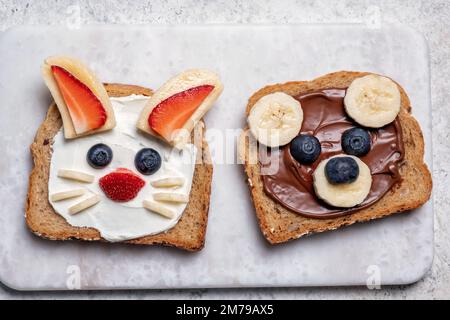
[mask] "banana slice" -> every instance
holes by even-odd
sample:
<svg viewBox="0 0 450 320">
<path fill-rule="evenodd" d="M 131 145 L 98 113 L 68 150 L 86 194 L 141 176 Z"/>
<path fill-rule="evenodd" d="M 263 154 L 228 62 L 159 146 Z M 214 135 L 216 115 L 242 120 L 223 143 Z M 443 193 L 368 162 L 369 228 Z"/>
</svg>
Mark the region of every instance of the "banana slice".
<svg viewBox="0 0 450 320">
<path fill-rule="evenodd" d="M 355 79 L 348 88 L 344 100 L 345 107 L 347 114 L 362 126 L 373 128 L 379 128 L 390 123 L 395 120 L 400 110 L 401 102 L 401 96 L 397 85 L 391 79 L 376 75 L 368 75 L 363 77 Z"/>
<path fill-rule="evenodd" d="M 174 193 L 154 193 L 153 196 L 154 200 L 159 201 L 169 202 L 180 203 L 188 203 L 189 201 L 189 196 L 185 195 L 186 194 Z"/>
<path fill-rule="evenodd" d="M 253 135 L 260 143 L 270 147 L 276 147 L 285 145 L 298 135 L 303 121 L 303 113 L 300 102 L 284 92 L 276 92 L 265 96 L 258 100 L 254 105 L 251 110 L 247 120 L 251 131 Z"/>
<path fill-rule="evenodd" d="M 151 182 L 151 185 L 156 188 L 178 187 L 182 186 L 185 182 L 185 179 L 181 177 L 173 177 L 171 178 L 167 178 L 161 179 Z"/>
<path fill-rule="evenodd" d="M 116 124 L 113 108 L 107 92 L 103 84 L 89 68 L 77 59 L 66 56 L 54 56 L 46 59 L 41 69 L 44 80 L 51 93 L 61 115 L 63 122 L 65 138 L 70 139 L 112 129 Z M 52 71 L 53 66 L 62 68 L 87 87 L 90 92 L 99 100 L 106 113 L 106 122 L 99 128 L 80 133 L 77 133 L 77 129 L 75 126 L 75 119 L 72 119 L 70 112 L 59 86 Z M 85 116 L 89 117 L 89 113 Z"/>
<path fill-rule="evenodd" d="M 73 215 L 85 210 L 93 206 L 99 202 L 101 201 L 101 197 L 99 195 L 95 195 L 82 201 L 69 208 L 69 214 Z"/>
<path fill-rule="evenodd" d="M 58 172 L 58 177 L 66 179 L 78 181 L 80 182 L 91 183 L 94 181 L 95 177 L 92 175 L 85 173 L 79 171 L 73 170 L 60 169 Z"/>
<path fill-rule="evenodd" d="M 343 208 L 348 208 L 353 207 L 363 202 L 369 193 L 372 183 L 372 176 L 369 168 L 365 163 L 355 156 L 343 155 L 338 155 L 322 161 L 318 165 L 313 174 L 315 192 L 318 197 L 327 203 L 333 206 Z M 359 174 L 357 180 L 351 183 L 334 185 L 328 182 L 325 172 L 325 167 L 328 161 L 336 157 L 351 157 L 357 162 L 359 169 Z"/>
<path fill-rule="evenodd" d="M 166 218 L 167 218 L 171 219 L 175 217 L 175 212 L 159 204 L 152 201 L 146 200 L 144 200 L 143 203 L 143 207 Z"/>
<path fill-rule="evenodd" d="M 77 189 L 75 190 L 65 191 L 52 194 L 50 197 L 51 201 L 55 202 L 73 198 L 78 197 L 84 194 L 86 190 L 82 189 Z"/>
</svg>

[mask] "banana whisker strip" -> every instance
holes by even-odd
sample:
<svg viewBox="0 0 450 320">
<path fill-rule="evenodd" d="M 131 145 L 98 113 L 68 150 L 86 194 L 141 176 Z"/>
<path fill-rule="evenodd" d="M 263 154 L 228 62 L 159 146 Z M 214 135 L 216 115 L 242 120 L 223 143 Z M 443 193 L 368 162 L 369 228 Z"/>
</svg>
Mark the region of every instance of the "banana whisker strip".
<svg viewBox="0 0 450 320">
<path fill-rule="evenodd" d="M 184 194 L 176 193 L 160 192 L 162 193 L 154 193 L 153 195 L 153 199 L 157 201 L 169 202 L 178 203 L 188 203 L 189 201 L 189 196 Z"/>
<path fill-rule="evenodd" d="M 58 172 L 58 177 L 71 180 L 78 181 L 78 182 L 91 183 L 93 182 L 95 178 L 93 175 L 85 173 L 80 171 L 72 170 L 60 169 Z"/>
<path fill-rule="evenodd" d="M 143 203 L 143 207 L 154 213 L 156 213 L 164 217 L 169 219 L 173 219 L 175 216 L 175 212 L 172 210 L 164 206 L 153 201 L 148 200 L 144 200 Z"/>
<path fill-rule="evenodd" d="M 74 205 L 69 208 L 69 213 L 72 215 L 79 213 L 95 205 L 101 201 L 101 197 L 98 195 L 94 195 Z"/>
<path fill-rule="evenodd" d="M 58 201 L 67 200 L 65 199 L 70 199 L 81 196 L 85 194 L 85 190 L 83 189 L 75 189 L 73 190 L 64 191 L 56 193 L 55 193 L 50 196 L 51 201 L 57 202 Z"/>
<path fill-rule="evenodd" d="M 186 180 L 182 177 L 172 177 L 170 178 L 165 178 L 157 180 L 151 182 L 151 185 L 156 188 L 161 188 L 176 187 L 180 187 L 184 185 L 185 181 Z"/>
</svg>

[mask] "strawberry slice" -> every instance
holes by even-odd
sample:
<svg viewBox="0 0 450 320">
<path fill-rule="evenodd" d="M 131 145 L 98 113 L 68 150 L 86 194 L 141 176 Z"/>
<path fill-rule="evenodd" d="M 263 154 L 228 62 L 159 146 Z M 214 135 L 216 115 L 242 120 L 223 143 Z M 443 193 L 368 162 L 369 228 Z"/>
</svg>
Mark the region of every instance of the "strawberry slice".
<svg viewBox="0 0 450 320">
<path fill-rule="evenodd" d="M 54 77 L 58 85 L 59 89 L 68 108 L 76 133 L 80 134 L 100 128 L 105 124 L 107 117 L 106 112 L 100 101 L 92 92 L 89 88 L 64 69 L 57 66 L 52 66 L 51 68 Z"/>
<path fill-rule="evenodd" d="M 145 186 L 145 181 L 138 176 L 138 175 L 127 169 L 120 168 L 115 171 L 106 175 L 99 180 L 100 187 L 108 198 L 114 201 L 119 202 L 126 202 L 130 201 L 136 197 L 141 189 Z"/>
<path fill-rule="evenodd" d="M 172 134 L 175 130 L 182 128 L 192 115 L 214 88 L 214 85 L 203 85 L 201 86 L 195 87 L 173 95 L 158 104 L 152 111 L 148 120 L 149 126 L 156 132 L 170 142 Z"/>
</svg>

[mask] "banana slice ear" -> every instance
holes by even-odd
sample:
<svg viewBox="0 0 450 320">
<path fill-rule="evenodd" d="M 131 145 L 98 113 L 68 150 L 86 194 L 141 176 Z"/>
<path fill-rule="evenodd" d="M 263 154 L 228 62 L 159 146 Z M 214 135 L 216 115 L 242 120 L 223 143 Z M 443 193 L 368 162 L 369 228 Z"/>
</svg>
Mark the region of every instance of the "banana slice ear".
<svg viewBox="0 0 450 320">
<path fill-rule="evenodd" d="M 352 82 L 347 90 L 344 100 L 345 109 L 348 115 L 360 125 L 371 128 L 380 128 L 394 121 L 400 111 L 401 105 L 401 95 L 396 83 L 390 79 L 385 77 L 373 74 L 356 79 Z"/>
<path fill-rule="evenodd" d="M 211 71 L 203 69 L 192 69 L 183 72 L 170 79 L 152 95 L 141 113 L 136 126 L 138 129 L 161 139 L 176 147 L 181 147 L 189 141 L 192 131 L 195 126 L 212 106 L 223 91 L 223 86 L 217 74 Z"/>
<path fill-rule="evenodd" d="M 74 58 L 65 56 L 54 56 L 46 59 L 41 69 L 44 80 L 51 93 L 61 115 L 63 123 L 65 138 L 71 139 L 96 133 L 114 128 L 116 123 L 114 114 L 110 99 L 104 86 L 90 69 L 80 61 Z"/>
<path fill-rule="evenodd" d="M 262 97 L 255 103 L 251 109 L 247 120 L 250 130 L 256 139 L 261 143 L 269 147 L 279 147 L 287 144 L 299 134 L 303 121 L 303 112 L 301 103 L 289 95 L 283 92 L 275 92 Z"/>
</svg>

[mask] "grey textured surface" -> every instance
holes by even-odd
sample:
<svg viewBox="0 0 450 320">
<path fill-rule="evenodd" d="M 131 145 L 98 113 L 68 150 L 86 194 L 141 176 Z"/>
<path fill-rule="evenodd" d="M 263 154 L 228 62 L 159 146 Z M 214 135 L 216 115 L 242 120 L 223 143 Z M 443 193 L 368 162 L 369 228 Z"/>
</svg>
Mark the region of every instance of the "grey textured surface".
<svg viewBox="0 0 450 320">
<path fill-rule="evenodd" d="M 67 266 L 80 266 L 80 289 L 113 289 L 118 288 L 141 289 L 312 286 L 365 285 L 373 268 L 379 271 L 379 278 L 382 285 L 411 283 L 422 277 L 431 267 L 433 252 L 433 212 L 431 202 L 410 213 L 338 230 L 272 248 L 264 239 L 257 225 L 242 167 L 225 159 L 233 159 L 229 141 L 234 143 L 236 136 L 225 134 L 236 128 L 241 128 L 245 120 L 244 109 L 250 94 L 268 83 L 287 81 L 300 78 L 309 79 L 337 70 L 364 70 L 388 75 L 400 83 L 408 91 L 413 107 L 413 113 L 420 123 L 426 144 L 426 162 L 431 163 L 431 128 L 428 60 L 426 42 L 411 28 L 388 25 L 383 28 L 367 28 L 362 25 L 314 25 L 256 26 L 250 25 L 186 26 L 108 26 L 85 27 L 75 30 L 51 27 L 16 27 L 0 37 L 0 95 L 3 99 L 0 127 L 0 147 L 4 155 L 0 162 L 0 172 L 4 172 L 0 186 L 0 203 L 4 203 L 0 216 L 0 281 L 16 289 L 67 289 Z M 25 155 L 51 99 L 38 71 L 43 59 L 56 53 L 68 53 L 92 64 L 103 81 L 144 84 L 156 89 L 163 80 L 185 68 L 202 67 L 217 71 L 224 83 L 225 91 L 205 118 L 209 145 L 215 166 L 205 247 L 200 253 L 184 255 L 168 248 L 135 248 L 74 242 L 57 244 L 31 236 L 19 214 L 23 212 L 31 160 Z M 90 172 L 87 163 L 74 161 L 72 165 L 84 172 Z M 17 105 L 27 111 L 19 117 L 12 105 Z M 89 213 L 83 213 L 77 218 L 86 218 Z M 106 139 L 99 133 L 94 139 Z M 170 50 L 165 49 L 170 38 Z M 96 170 L 94 175 L 105 173 Z"/>
<path fill-rule="evenodd" d="M 383 288 L 379 290 L 370 291 L 364 288 L 325 288 L 309 289 L 295 288 L 223 290 L 189 290 L 82 293 L 28 293 L 16 292 L 4 287 L 0 288 L 0 297 L 5 298 L 95 298 L 208 298 L 216 299 L 227 298 L 390 298 L 450 298 L 450 241 L 449 237 L 450 218 L 446 212 L 450 202 L 446 186 L 450 169 L 447 157 L 450 150 L 450 130 L 449 115 L 445 107 L 450 98 L 449 84 L 450 80 L 450 5 L 447 1 L 335 1 L 312 1 L 185 1 L 180 5 L 178 1 L 145 2 L 140 0 L 128 3 L 121 1 L 80 1 L 78 6 L 73 6 L 74 1 L 0 1 L 0 29 L 4 29 L 17 25 L 28 24 L 93 23 L 151 24 L 180 23 L 315 23 L 360 22 L 377 23 L 379 16 L 381 23 L 398 23 L 408 25 L 423 33 L 428 40 L 430 50 L 431 62 L 434 159 L 433 163 L 435 220 L 435 256 L 433 266 L 425 278 L 412 286 Z"/>
</svg>

